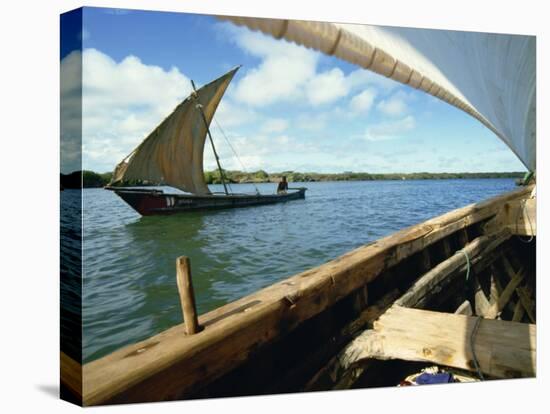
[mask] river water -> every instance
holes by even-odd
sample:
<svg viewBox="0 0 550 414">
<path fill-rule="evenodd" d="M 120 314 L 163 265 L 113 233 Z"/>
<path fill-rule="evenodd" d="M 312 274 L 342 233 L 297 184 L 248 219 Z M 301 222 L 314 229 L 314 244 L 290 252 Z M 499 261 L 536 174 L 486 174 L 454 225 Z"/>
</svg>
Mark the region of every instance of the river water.
<svg viewBox="0 0 550 414">
<path fill-rule="evenodd" d="M 101 189 L 84 189 L 83 194 L 83 288 L 82 301 L 83 337 L 83 359 L 87 362 L 103 356 L 124 345 L 139 341 L 182 322 L 175 276 L 175 260 L 180 255 L 190 256 L 198 313 L 206 312 L 294 274 L 323 263 L 359 246 L 406 227 L 465 205 L 514 189 L 514 179 L 473 179 L 468 180 L 445 180 L 291 183 L 308 187 L 305 199 L 280 204 L 210 212 L 196 212 L 169 216 L 141 217 L 112 192 Z M 259 184 L 261 193 L 273 193 L 277 184 Z M 251 185 L 233 185 L 234 192 L 249 192 L 254 189 Z M 65 190 L 61 196 L 78 198 L 78 190 Z M 212 191 L 220 191 L 219 186 L 211 186 Z"/>
</svg>

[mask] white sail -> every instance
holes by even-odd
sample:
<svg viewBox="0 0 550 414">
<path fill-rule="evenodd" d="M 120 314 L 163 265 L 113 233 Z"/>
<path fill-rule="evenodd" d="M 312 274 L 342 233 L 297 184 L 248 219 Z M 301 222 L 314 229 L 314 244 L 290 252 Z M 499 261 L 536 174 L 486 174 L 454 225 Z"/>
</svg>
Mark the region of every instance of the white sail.
<svg viewBox="0 0 550 414">
<path fill-rule="evenodd" d="M 203 163 L 203 153 L 207 130 L 204 121 L 197 105 L 201 105 L 207 123 L 209 124 L 224 93 L 238 68 L 237 67 L 221 77 L 203 86 L 177 106 L 173 112 L 127 157 L 116 166 L 111 184 L 127 181 L 138 180 L 160 185 L 168 185 L 194 194 L 209 194 L 210 192 L 204 178 Z"/>
<path fill-rule="evenodd" d="M 536 171 L 536 126 L 535 122 L 536 102 L 536 52 L 535 37 L 513 35 L 361 25 L 274 19 L 220 16 L 220 18 L 272 35 L 277 38 L 283 38 L 337 57 L 426 92 L 466 112 L 484 124 L 509 146 L 529 170 Z"/>
</svg>

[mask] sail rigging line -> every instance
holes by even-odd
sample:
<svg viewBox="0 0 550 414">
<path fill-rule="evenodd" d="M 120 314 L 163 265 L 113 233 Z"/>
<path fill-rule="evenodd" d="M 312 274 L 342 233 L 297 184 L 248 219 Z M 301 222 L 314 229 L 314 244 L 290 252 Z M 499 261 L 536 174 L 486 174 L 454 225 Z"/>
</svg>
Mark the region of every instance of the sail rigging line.
<svg viewBox="0 0 550 414">
<path fill-rule="evenodd" d="M 224 131 L 219 123 L 215 117 L 214 116 L 214 121 L 216 125 L 222 134 L 232 151 L 241 166 L 241 167 L 245 173 L 248 173 L 247 169 L 235 150 Z M 261 193 L 260 192 L 258 188 L 254 182 L 252 182 L 257 194 Z"/>
<path fill-rule="evenodd" d="M 197 103 L 195 107 L 199 110 L 200 114 L 205 126 L 213 151 L 215 158 L 220 174 L 220 176 L 224 189 L 226 195 L 230 195 L 229 194 L 226 183 L 224 177 L 223 171 L 220 164 L 219 159 L 210 131 L 209 126 L 203 111 L 201 103 Z M 192 79 L 191 82 L 194 92 L 193 98 L 196 100 L 197 96 L 197 90 L 195 84 Z"/>
</svg>

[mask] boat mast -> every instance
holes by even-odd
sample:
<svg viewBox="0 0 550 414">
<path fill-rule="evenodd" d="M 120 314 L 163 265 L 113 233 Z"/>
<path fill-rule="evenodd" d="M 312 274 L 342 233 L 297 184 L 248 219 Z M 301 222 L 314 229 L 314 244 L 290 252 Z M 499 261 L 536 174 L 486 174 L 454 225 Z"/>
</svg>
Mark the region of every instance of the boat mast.
<svg viewBox="0 0 550 414">
<path fill-rule="evenodd" d="M 226 195 L 229 195 L 226 184 L 224 176 L 223 171 L 220 164 L 219 159 L 209 128 L 208 123 L 204 114 L 201 104 L 197 102 L 196 106 L 200 113 L 204 123 L 215 157 L 224 189 Z M 196 96 L 197 91 L 193 80 L 191 80 L 192 86 Z"/>
</svg>

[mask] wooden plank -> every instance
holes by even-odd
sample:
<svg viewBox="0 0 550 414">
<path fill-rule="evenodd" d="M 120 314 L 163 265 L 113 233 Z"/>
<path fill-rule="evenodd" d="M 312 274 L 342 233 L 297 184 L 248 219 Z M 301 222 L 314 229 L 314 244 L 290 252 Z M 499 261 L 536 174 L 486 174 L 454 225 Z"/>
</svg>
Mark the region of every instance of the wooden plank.
<svg viewBox="0 0 550 414">
<path fill-rule="evenodd" d="M 74 397 L 76 397 L 78 403 L 82 403 L 82 365 L 70 357 L 63 352 L 60 352 L 60 379 L 62 386 L 66 387 Z"/>
<path fill-rule="evenodd" d="M 536 225 L 532 226 L 528 224 L 523 224 L 517 223 L 515 224 L 509 225 L 508 228 L 512 231 L 514 235 L 523 236 L 536 236 Z"/>
<path fill-rule="evenodd" d="M 446 238 L 442 240 L 442 249 L 445 260 L 446 259 L 450 257 L 452 253 L 451 250 L 450 244 L 448 238 Z"/>
<path fill-rule="evenodd" d="M 476 291 L 474 296 L 475 304 L 475 311 L 476 315 L 480 315 L 482 316 L 486 315 L 491 305 L 489 301 L 485 295 L 479 283 L 476 287 Z"/>
<path fill-rule="evenodd" d="M 470 342 L 477 318 L 462 315 L 450 314 L 393 306 L 374 323 L 374 330 L 367 331 L 355 340 L 356 361 L 364 359 L 400 359 L 412 361 L 425 361 L 476 372 Z M 534 325 L 505 321 L 483 319 L 479 324 L 473 340 L 475 352 L 482 373 L 498 378 L 531 377 L 536 375 L 536 329 Z"/>
<path fill-rule="evenodd" d="M 486 225 L 492 229 L 506 227 L 508 227 L 513 234 L 523 236 L 536 236 L 537 223 L 536 216 L 536 198 L 524 198 L 521 200 L 512 200 L 503 205 L 505 206 L 500 213 Z"/>
<path fill-rule="evenodd" d="M 457 233 L 459 244 L 463 247 L 467 245 L 469 240 L 467 230 L 465 229 L 463 229 L 457 232 Z"/>
<path fill-rule="evenodd" d="M 490 307 L 486 313 L 485 317 L 492 319 L 496 318 L 504 308 L 510 300 L 514 292 L 524 278 L 525 274 L 524 270 L 522 269 L 517 273 L 515 274 L 506 287 L 502 292 L 497 302 Z"/>
<path fill-rule="evenodd" d="M 514 234 L 522 236 L 536 236 L 537 230 L 536 203 L 536 198 L 527 198 L 529 199 L 519 200 L 507 203 L 506 215 L 507 225 Z"/>
<path fill-rule="evenodd" d="M 185 333 L 188 335 L 193 335 L 200 331 L 201 329 L 198 323 L 192 279 L 190 261 L 188 257 L 182 256 L 177 258 L 176 262 L 177 276 L 177 284 L 182 312 L 184 318 L 185 328 Z"/>
<path fill-rule="evenodd" d="M 430 249 L 427 247 L 421 251 L 421 257 L 422 267 L 426 272 L 430 270 L 432 267 L 432 262 L 430 253 Z"/>
<path fill-rule="evenodd" d="M 473 312 L 471 304 L 468 300 L 466 300 L 456 309 L 455 314 L 459 314 L 468 316 L 472 316 L 473 314 Z"/>
<path fill-rule="evenodd" d="M 495 277 L 496 274 L 494 265 L 490 266 L 490 272 L 489 276 L 490 282 L 490 288 L 489 303 L 492 305 L 498 302 L 499 297 L 500 297 L 503 290 L 496 276 Z"/>
<path fill-rule="evenodd" d="M 524 198 L 520 200 L 511 200 L 503 205 L 503 209 L 493 218 L 486 223 L 485 228 L 486 231 L 494 231 L 500 228 L 507 227 L 514 235 L 527 236 L 536 236 L 537 223 L 536 216 L 536 198 Z"/>
<path fill-rule="evenodd" d="M 512 321 L 517 322 L 521 322 L 522 319 L 524 315 L 525 311 L 524 307 L 522 306 L 521 302 L 518 301 L 515 306 L 513 314 Z"/>
<path fill-rule="evenodd" d="M 206 328 L 196 335 L 184 336 L 184 325 L 179 325 L 146 340 L 123 348 L 107 356 L 84 365 L 84 401 L 86 405 L 175 399 L 193 392 L 238 366 L 247 359 L 251 352 L 257 352 L 265 344 L 288 333 L 304 321 L 326 309 L 353 291 L 373 280 L 381 273 L 413 254 L 459 230 L 495 215 L 505 202 L 526 196 L 531 188 L 522 188 L 513 192 L 501 195 L 486 201 L 459 209 L 398 232 L 355 250 L 323 265 L 294 276 L 199 317 L 199 324 Z"/>
<path fill-rule="evenodd" d="M 367 327 L 371 328 L 374 321 L 388 309 L 399 296 L 399 291 L 394 289 L 383 297 L 373 305 L 366 308 L 357 319 L 346 325 L 336 337 L 340 344 L 345 343 L 342 339 L 350 340 Z M 338 361 L 338 355 L 328 361 L 325 366 L 314 375 L 303 388 L 303 391 L 315 391 L 324 390 L 331 387 L 332 385 L 340 375 L 339 371 L 343 368 Z"/>
<path fill-rule="evenodd" d="M 490 267 L 492 271 L 491 280 L 491 305 L 495 305 L 504 291 L 504 288 L 503 288 L 499 278 L 495 275 L 499 274 L 497 269 L 494 265 Z M 516 301 L 514 300 L 512 295 L 504 306 L 503 311 L 507 308 L 512 315 L 516 305 Z M 500 260 L 505 259 L 505 256 L 503 255 Z M 500 313 L 496 317 L 500 319 Z M 484 315 L 482 316 L 488 317 L 488 315 Z"/>
<path fill-rule="evenodd" d="M 465 258 L 463 253 L 457 253 L 428 272 L 416 281 L 394 304 L 410 307 L 422 307 L 434 296 L 438 294 L 441 288 L 441 284 L 450 280 L 453 274 L 463 274 L 466 270 Z M 355 350 L 352 341 L 329 361 L 323 369 L 311 379 L 305 388 L 305 391 L 348 388 L 362 373 L 368 367 L 364 364 L 350 370 L 350 366 L 354 364 Z M 481 236 L 475 239 L 463 249 L 469 254 L 471 268 L 475 269 L 479 265 L 483 268 L 492 261 L 501 257 L 501 254 L 495 255 L 495 250 L 510 237 L 510 232 L 506 229 L 498 233 L 488 236 Z M 491 305 L 485 300 L 484 312 Z M 480 287 L 479 292 L 485 298 Z"/>
<path fill-rule="evenodd" d="M 396 302 L 397 305 L 406 306 L 415 306 L 421 299 L 428 294 L 432 294 L 435 287 L 444 279 L 448 278 L 451 274 L 456 273 L 460 274 L 466 272 L 467 264 L 466 254 L 470 261 L 470 266 L 473 266 L 477 261 L 481 260 L 480 253 L 482 252 L 486 253 L 493 250 L 510 237 L 509 231 L 505 230 L 493 235 L 483 236 L 476 238 L 460 251 L 444 261 L 440 263 L 414 283 L 410 289 L 399 299 Z"/>
<path fill-rule="evenodd" d="M 514 269 L 514 268 L 510 262 L 510 260 L 504 255 L 502 258 L 501 262 L 505 271 L 509 278 L 509 280 L 513 279 L 514 275 L 515 277 L 516 272 Z"/>
<path fill-rule="evenodd" d="M 409 290 L 398 299 L 394 304 L 409 307 L 424 306 L 431 298 L 439 293 L 442 282 L 447 282 L 451 279 L 451 275 L 464 273 L 466 269 L 464 253 L 457 253 L 428 272 L 412 285 Z M 309 391 L 315 390 L 338 389 L 348 388 L 363 372 L 368 367 L 364 364 L 350 368 L 354 363 L 356 349 L 351 342 L 329 361 L 323 369 L 310 380 L 304 390 Z M 506 229 L 497 234 L 486 236 L 481 236 L 475 239 L 464 248 L 470 258 L 470 265 L 474 268 L 481 264 L 485 267 L 484 262 L 494 260 L 501 255 L 494 256 L 494 250 L 510 237 L 510 232 Z M 490 306 L 487 301 L 486 308 Z"/>
<path fill-rule="evenodd" d="M 520 301 L 528 316 L 531 322 L 534 323 L 536 322 L 535 313 L 535 305 L 531 298 L 531 293 L 529 288 L 525 287 L 519 287 L 515 290 L 520 299 Z"/>
</svg>

